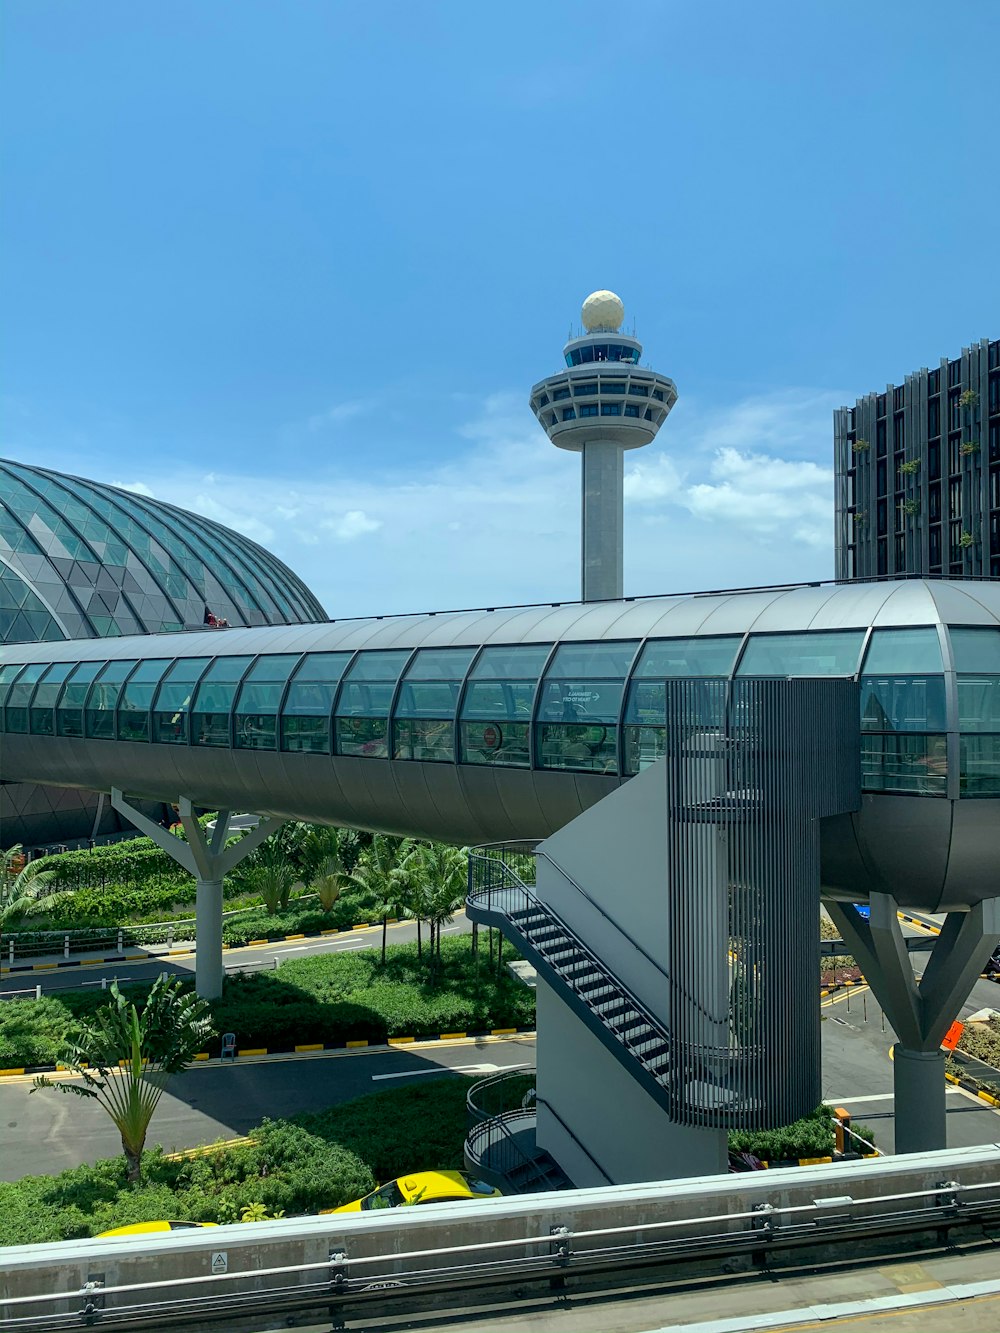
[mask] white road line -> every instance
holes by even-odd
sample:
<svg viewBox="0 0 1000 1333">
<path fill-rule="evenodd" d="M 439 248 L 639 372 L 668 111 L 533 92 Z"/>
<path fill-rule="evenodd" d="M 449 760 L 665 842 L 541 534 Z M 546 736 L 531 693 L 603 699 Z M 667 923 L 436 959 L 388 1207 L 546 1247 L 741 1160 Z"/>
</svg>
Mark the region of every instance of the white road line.
<svg viewBox="0 0 1000 1333">
<path fill-rule="evenodd" d="M 894 1093 L 887 1093 L 859 1096 L 849 1095 L 842 1097 L 827 1094 L 823 1099 L 827 1104 L 840 1105 L 850 1107 L 862 1104 L 894 1100 Z M 949 1084 L 946 1088 L 946 1094 L 958 1093 L 964 1090 Z M 980 1103 L 985 1109 L 989 1109 L 986 1103 Z M 974 1094 L 968 1094 L 976 1101 Z"/>
<path fill-rule="evenodd" d="M 450 1067 L 444 1066 L 439 1066 L 434 1068 L 375 1075 L 371 1076 L 373 1081 L 378 1081 L 434 1074 L 444 1072 L 454 1072 Z"/>
</svg>

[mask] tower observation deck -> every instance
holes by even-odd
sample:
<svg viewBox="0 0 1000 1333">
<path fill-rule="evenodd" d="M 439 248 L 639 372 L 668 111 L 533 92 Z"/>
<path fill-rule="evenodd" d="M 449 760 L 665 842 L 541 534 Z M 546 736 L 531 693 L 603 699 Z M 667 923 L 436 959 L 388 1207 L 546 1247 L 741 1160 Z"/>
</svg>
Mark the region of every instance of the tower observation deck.
<svg viewBox="0 0 1000 1333">
<path fill-rule="evenodd" d="M 673 381 L 639 364 L 643 345 L 634 337 L 620 332 L 625 313 L 621 300 L 612 292 L 601 290 L 589 295 L 581 310 L 583 332 L 569 340 L 563 349 L 566 369 L 535 384 L 529 397 L 532 409 L 554 446 L 582 454 L 582 508 L 581 527 L 582 601 L 622 598 L 623 594 L 623 453 L 650 444 L 678 397 Z"/>
</svg>

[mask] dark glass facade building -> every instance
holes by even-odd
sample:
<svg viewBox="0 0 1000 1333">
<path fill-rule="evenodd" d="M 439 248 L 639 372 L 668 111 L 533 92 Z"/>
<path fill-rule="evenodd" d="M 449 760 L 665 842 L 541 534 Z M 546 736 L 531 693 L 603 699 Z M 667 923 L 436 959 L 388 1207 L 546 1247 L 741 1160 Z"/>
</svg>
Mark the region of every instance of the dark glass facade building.
<svg viewBox="0 0 1000 1333">
<path fill-rule="evenodd" d="M 902 385 L 889 385 L 883 393 L 871 393 L 834 413 L 836 498 L 836 572 L 838 579 L 921 574 L 1000 577 L 1000 340 L 984 340 L 964 349 L 958 358 L 909 374 Z"/>
<path fill-rule="evenodd" d="M 0 460 L 0 643 L 7 644 L 161 633 L 224 625 L 246 627 L 325 621 L 325 610 L 299 578 L 264 548 L 218 523 L 154 499 L 114 487 L 7 460 Z M 115 830 L 117 818 L 93 793 L 5 782 L 0 761 L 0 845 L 58 842 Z M 42 700 L 57 684 L 51 675 L 39 695 Z M 137 698 L 143 688 L 138 680 L 129 684 Z M 67 697 L 83 687 L 78 677 Z"/>
</svg>

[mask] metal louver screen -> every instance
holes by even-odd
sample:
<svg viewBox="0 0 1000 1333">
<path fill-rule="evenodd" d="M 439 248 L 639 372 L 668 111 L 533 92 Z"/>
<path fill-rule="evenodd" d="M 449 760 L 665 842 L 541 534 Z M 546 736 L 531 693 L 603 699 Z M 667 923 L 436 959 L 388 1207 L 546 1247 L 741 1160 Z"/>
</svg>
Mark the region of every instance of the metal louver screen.
<svg viewBox="0 0 1000 1333">
<path fill-rule="evenodd" d="M 667 800 L 670 1027 L 674 1054 L 668 1079 L 674 1118 L 682 1123 L 763 1128 L 786 1124 L 813 1110 L 820 1100 L 820 1040 L 816 943 L 820 886 L 819 819 L 860 807 L 860 756 L 857 683 L 849 680 L 812 679 L 715 681 L 680 679 L 667 682 Z"/>
</svg>

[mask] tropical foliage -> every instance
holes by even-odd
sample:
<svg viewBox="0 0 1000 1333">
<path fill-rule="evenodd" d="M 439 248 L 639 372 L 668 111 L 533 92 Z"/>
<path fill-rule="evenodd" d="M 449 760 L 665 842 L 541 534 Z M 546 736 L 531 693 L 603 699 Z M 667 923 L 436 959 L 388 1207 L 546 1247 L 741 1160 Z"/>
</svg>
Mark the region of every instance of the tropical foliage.
<svg viewBox="0 0 1000 1333">
<path fill-rule="evenodd" d="M 43 1075 L 36 1078 L 31 1091 L 47 1088 L 97 1101 L 111 1118 L 120 1134 L 130 1183 L 139 1181 L 142 1155 L 149 1125 L 169 1078 L 187 1067 L 204 1047 L 213 1029 L 207 1003 L 191 993 L 182 991 L 180 980 L 162 975 L 152 984 L 142 1010 L 122 994 L 116 981 L 111 987 L 111 999 L 98 1009 L 90 1022 L 79 1024 L 68 1033 L 60 1059 L 74 1078 L 55 1082 Z"/>
<path fill-rule="evenodd" d="M 53 890 L 54 872 L 46 868 L 41 860 L 25 861 L 21 845 L 17 844 L 10 849 L 1 853 L 0 878 L 0 928 L 8 928 L 18 925 L 25 917 L 49 911 L 57 904 L 60 894 Z"/>
</svg>

